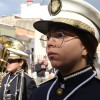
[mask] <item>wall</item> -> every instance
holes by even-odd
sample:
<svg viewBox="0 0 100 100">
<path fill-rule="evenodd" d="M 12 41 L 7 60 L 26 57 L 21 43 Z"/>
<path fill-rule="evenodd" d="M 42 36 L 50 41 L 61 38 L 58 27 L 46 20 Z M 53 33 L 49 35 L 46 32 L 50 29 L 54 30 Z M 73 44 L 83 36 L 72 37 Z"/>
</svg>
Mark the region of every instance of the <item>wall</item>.
<svg viewBox="0 0 100 100">
<path fill-rule="evenodd" d="M 6 25 L 0 24 L 0 35 L 6 35 L 10 36 L 15 37 L 15 27 L 10 26 Z"/>
</svg>

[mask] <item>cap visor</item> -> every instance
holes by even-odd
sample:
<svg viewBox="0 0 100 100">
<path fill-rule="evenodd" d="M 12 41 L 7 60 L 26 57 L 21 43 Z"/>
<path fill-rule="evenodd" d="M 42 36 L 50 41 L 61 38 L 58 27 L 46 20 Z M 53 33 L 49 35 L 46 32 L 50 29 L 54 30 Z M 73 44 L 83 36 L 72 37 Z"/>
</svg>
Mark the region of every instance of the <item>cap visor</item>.
<svg viewBox="0 0 100 100">
<path fill-rule="evenodd" d="M 46 21 L 47 20 L 43 21 L 38 21 L 33 24 L 33 27 L 40 32 L 46 35 L 48 31 L 52 28 L 56 27 L 58 29 L 71 29 L 71 28 L 75 30 L 77 29 L 81 31 L 88 31 L 81 28 L 70 25 L 62 22 Z"/>
<path fill-rule="evenodd" d="M 50 27 L 50 24 L 54 22 L 51 21 L 38 21 L 34 23 L 33 26 L 35 29 L 44 34 L 46 34 L 48 31 Z"/>
<path fill-rule="evenodd" d="M 24 52 L 23 51 L 10 48 L 7 48 L 8 50 L 18 55 L 26 57 L 29 57 L 29 55 Z"/>
</svg>

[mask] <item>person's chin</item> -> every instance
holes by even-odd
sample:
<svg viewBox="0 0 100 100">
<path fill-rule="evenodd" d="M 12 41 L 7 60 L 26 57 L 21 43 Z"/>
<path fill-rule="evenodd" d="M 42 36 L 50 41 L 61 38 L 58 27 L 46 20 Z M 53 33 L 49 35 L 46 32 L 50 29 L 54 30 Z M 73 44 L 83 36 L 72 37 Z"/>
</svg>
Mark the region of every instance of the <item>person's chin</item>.
<svg viewBox="0 0 100 100">
<path fill-rule="evenodd" d="M 59 69 L 60 65 L 61 66 L 60 62 L 53 60 L 50 61 L 53 68 Z"/>
<path fill-rule="evenodd" d="M 12 72 L 12 69 L 8 68 L 7 69 L 8 72 Z"/>
</svg>

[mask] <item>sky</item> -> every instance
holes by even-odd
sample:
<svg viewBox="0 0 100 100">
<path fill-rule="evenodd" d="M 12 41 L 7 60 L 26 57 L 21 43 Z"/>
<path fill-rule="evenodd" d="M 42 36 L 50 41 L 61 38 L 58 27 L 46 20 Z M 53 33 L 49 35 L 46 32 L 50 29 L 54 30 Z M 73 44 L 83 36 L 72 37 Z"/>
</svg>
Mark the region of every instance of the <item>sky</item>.
<svg viewBox="0 0 100 100">
<path fill-rule="evenodd" d="M 5 16 L 15 14 L 19 14 L 21 9 L 20 7 L 21 3 L 25 3 L 27 1 L 25 0 L 0 0 L 0 16 Z M 84 0 L 88 2 L 94 6 L 100 11 L 100 0 Z M 35 2 L 41 2 L 47 4 L 49 0 L 32 0 Z"/>
</svg>

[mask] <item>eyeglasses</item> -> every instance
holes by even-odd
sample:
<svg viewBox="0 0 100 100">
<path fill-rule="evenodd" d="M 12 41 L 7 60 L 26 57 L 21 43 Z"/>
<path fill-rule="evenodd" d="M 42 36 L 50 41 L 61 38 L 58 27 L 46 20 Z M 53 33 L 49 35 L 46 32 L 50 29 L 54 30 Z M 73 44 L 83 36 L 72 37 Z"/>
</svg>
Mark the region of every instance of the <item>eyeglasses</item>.
<svg viewBox="0 0 100 100">
<path fill-rule="evenodd" d="M 8 59 L 8 61 L 7 61 L 9 64 L 19 62 L 21 60 L 19 59 Z"/>
<path fill-rule="evenodd" d="M 47 35 L 42 35 L 40 39 L 40 41 L 43 48 L 44 46 L 44 49 L 47 45 L 47 41 L 51 38 L 52 38 L 52 40 L 55 46 L 57 47 L 61 47 L 65 41 L 66 42 L 67 42 L 76 38 L 77 38 L 79 37 L 74 34 L 66 32 L 55 32 L 53 33 L 47 33 Z M 73 37 L 69 39 L 68 38 L 68 37 Z"/>
</svg>

